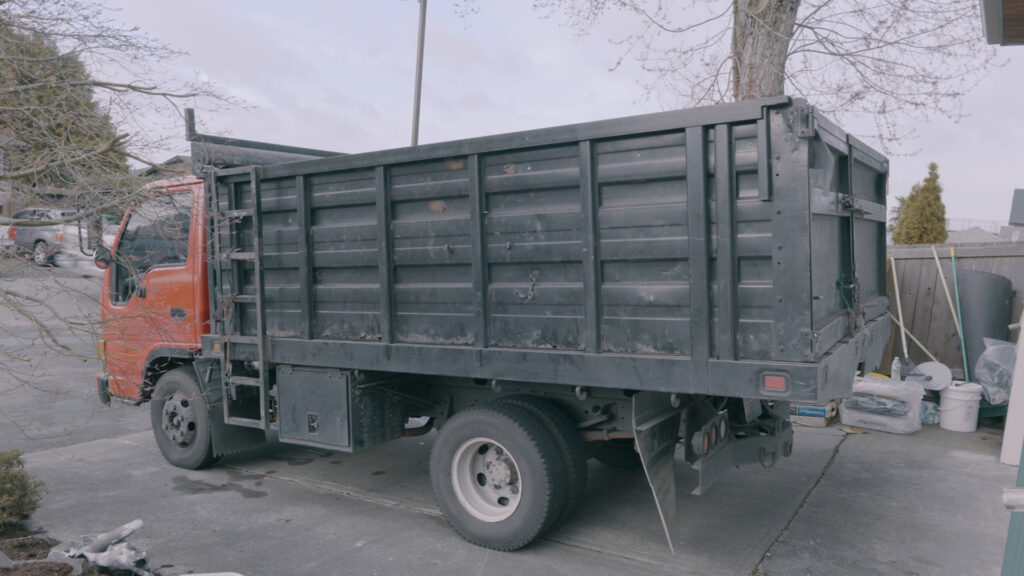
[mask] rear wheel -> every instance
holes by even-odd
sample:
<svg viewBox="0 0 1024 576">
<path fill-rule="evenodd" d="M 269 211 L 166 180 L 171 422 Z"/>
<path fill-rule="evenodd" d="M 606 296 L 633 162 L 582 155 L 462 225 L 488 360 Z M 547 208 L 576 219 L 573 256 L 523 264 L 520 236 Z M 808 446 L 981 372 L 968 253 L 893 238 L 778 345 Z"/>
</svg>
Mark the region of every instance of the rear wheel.
<svg viewBox="0 0 1024 576">
<path fill-rule="evenodd" d="M 516 550 L 528 544 L 558 517 L 564 505 L 565 488 L 556 478 L 564 466 L 558 449 L 544 425 L 528 410 L 515 405 L 497 403 L 459 411 L 441 430 L 431 452 L 430 475 L 435 497 L 448 523 L 465 539 L 480 546 L 502 551 Z"/>
<path fill-rule="evenodd" d="M 52 260 L 52 253 L 48 245 L 45 241 L 40 241 L 34 244 L 32 255 L 33 261 L 37 266 L 47 266 L 51 264 Z"/>
<path fill-rule="evenodd" d="M 515 395 L 499 399 L 503 402 L 523 407 L 530 411 L 545 427 L 558 448 L 564 465 L 558 479 L 566 483 L 566 496 L 564 508 L 554 523 L 558 523 L 568 518 L 575 510 L 582 499 L 587 479 L 587 462 L 586 447 L 576 427 L 568 415 L 551 402 L 540 397 L 527 395 Z"/>
<path fill-rule="evenodd" d="M 181 367 L 167 372 L 160 377 L 152 394 L 151 407 L 151 423 L 156 442 L 165 459 L 174 466 L 189 469 L 199 469 L 211 465 L 216 459 L 213 452 L 211 426 L 207 403 L 190 367 Z"/>
</svg>

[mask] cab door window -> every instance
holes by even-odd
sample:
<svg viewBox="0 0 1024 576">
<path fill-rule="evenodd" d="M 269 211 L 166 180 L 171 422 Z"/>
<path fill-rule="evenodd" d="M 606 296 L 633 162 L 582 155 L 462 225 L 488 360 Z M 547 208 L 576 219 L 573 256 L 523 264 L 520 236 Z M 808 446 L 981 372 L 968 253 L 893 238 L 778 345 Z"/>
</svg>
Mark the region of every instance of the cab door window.
<svg viewBox="0 0 1024 576">
<path fill-rule="evenodd" d="M 192 203 L 191 192 L 186 193 L 154 195 L 139 203 L 131 212 L 114 254 L 115 267 L 112 282 L 111 298 L 115 304 L 127 302 L 138 290 L 143 278 L 154 268 L 167 267 L 180 267 L 187 264 Z"/>
</svg>

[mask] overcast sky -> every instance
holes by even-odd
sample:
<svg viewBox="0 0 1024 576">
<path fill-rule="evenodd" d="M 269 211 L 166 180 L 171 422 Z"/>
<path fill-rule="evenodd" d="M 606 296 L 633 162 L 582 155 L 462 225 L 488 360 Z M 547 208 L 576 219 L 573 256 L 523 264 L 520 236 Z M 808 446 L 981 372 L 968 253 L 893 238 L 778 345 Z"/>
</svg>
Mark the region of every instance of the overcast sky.
<svg viewBox="0 0 1024 576">
<path fill-rule="evenodd" d="M 118 17 L 189 53 L 180 63 L 186 74 L 196 74 L 215 83 L 221 91 L 244 99 L 248 107 L 198 114 L 203 131 L 277 143 L 349 152 L 361 152 L 408 145 L 410 140 L 418 16 L 417 0 L 333 1 L 291 0 L 178 0 L 158 3 L 108 0 L 122 9 Z M 622 50 L 608 41 L 632 30 L 631 21 L 606 19 L 586 37 L 530 9 L 530 2 L 478 1 L 479 13 L 465 17 L 457 16 L 452 0 L 430 0 L 427 25 L 420 142 L 426 143 L 658 111 L 663 107 L 638 84 L 644 73 L 632 62 L 610 72 Z M 915 127 L 919 137 L 906 148 L 921 151 L 911 156 L 891 156 L 890 204 L 926 176 L 928 162 L 937 162 L 949 218 L 1006 222 L 1014 189 L 1024 187 L 1024 47 L 1000 49 L 1000 59 L 1008 64 L 992 71 L 964 101 L 967 118 L 958 123 L 938 119 Z M 870 118 L 861 118 L 842 123 L 851 133 L 871 126 Z"/>
</svg>

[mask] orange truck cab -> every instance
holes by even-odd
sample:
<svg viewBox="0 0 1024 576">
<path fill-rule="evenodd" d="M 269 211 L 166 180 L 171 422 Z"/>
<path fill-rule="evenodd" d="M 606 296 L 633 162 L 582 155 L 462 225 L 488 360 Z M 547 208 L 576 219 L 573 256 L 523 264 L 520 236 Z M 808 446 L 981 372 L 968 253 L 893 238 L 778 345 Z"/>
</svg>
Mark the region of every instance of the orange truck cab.
<svg viewBox="0 0 1024 576">
<path fill-rule="evenodd" d="M 207 231 L 212 225 L 205 180 L 191 175 L 149 183 L 130 205 L 111 244 L 97 247 L 95 264 L 104 270 L 100 301 L 101 336 L 97 345 L 102 368 L 95 379 L 99 398 L 106 405 L 114 398 L 137 405 L 150 401 L 151 422 L 157 444 L 166 459 L 174 465 L 193 469 L 207 466 L 221 455 L 265 441 L 265 428 L 255 429 L 226 422 L 223 387 L 219 385 L 221 348 L 217 343 L 204 354 L 203 339 L 211 335 L 211 263 L 213 247 L 207 244 Z M 193 174 L 241 166 L 269 164 L 336 156 L 340 153 L 196 134 L 193 110 L 186 110 L 187 139 L 192 143 Z"/>
<path fill-rule="evenodd" d="M 180 368 L 201 381 L 205 378 L 196 372 L 205 369 L 207 381 L 215 361 L 202 357 L 202 335 L 210 333 L 210 257 L 207 244 L 208 214 L 204 180 L 192 175 L 149 183 L 126 212 L 112 245 L 99 247 L 95 255 L 96 265 L 105 270 L 101 292 L 101 337 L 97 347 L 103 367 L 96 380 L 100 401 L 108 405 L 112 396 L 137 405 L 151 399 L 159 379 Z M 194 175 L 217 169 L 339 156 L 338 152 L 279 145 L 196 133 L 194 110 L 186 110 L 186 137 L 192 144 L 192 166 Z M 220 424 L 218 386 L 202 392 L 212 421 L 207 423 L 224 449 L 224 439 L 239 435 L 216 429 Z M 167 426 L 153 410 L 154 430 Z M 178 418 L 180 414 L 163 414 L 164 418 Z"/>
<path fill-rule="evenodd" d="M 112 396 L 135 402 L 146 401 L 159 374 L 192 361 L 200 346 L 200 337 L 209 328 L 209 304 L 205 247 L 205 217 L 202 180 L 190 176 L 153 183 L 140 194 L 140 199 L 124 217 L 112 247 L 96 260 L 105 270 L 101 291 L 101 336 L 98 349 L 105 368 L 97 377 L 99 397 L 106 403 Z"/>
</svg>

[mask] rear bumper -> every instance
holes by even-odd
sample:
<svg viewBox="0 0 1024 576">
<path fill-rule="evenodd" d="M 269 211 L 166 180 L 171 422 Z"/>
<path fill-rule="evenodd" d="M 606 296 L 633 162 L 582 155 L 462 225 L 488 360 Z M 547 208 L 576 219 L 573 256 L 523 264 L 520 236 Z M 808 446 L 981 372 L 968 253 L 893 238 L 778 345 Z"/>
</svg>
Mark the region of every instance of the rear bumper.
<svg viewBox="0 0 1024 576">
<path fill-rule="evenodd" d="M 728 361 L 709 360 L 709 377 L 716 395 L 786 401 L 823 402 L 850 396 L 857 368 L 863 364 L 865 372 L 878 368 L 890 331 L 890 319 L 884 314 L 867 323 L 857 334 L 841 341 L 815 362 L 802 363 L 790 362 Z M 786 390 L 766 390 L 763 384 L 765 374 L 784 376 L 788 383 Z"/>
</svg>

